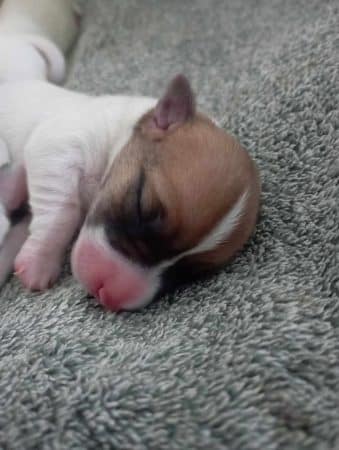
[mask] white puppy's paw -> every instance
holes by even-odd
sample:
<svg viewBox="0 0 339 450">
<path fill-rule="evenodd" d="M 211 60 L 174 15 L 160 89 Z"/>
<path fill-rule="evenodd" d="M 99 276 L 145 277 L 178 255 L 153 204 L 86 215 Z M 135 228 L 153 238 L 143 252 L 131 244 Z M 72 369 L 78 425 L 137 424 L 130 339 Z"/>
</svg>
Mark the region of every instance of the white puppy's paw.
<svg viewBox="0 0 339 450">
<path fill-rule="evenodd" d="M 60 262 L 57 258 L 53 258 L 53 255 L 48 254 L 38 251 L 31 250 L 28 246 L 24 245 L 16 258 L 14 266 L 15 270 L 15 274 L 20 280 L 26 289 L 33 291 L 43 291 L 51 287 L 55 282 L 60 274 L 61 268 Z"/>
</svg>

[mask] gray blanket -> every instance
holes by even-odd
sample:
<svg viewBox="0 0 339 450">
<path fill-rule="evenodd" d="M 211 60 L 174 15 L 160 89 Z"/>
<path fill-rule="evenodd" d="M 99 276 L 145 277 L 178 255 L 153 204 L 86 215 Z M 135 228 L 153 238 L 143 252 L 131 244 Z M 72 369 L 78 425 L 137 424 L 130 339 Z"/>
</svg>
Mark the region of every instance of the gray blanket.
<svg viewBox="0 0 339 450">
<path fill-rule="evenodd" d="M 303 449 L 339 449 L 339 263 L 338 259 L 339 147 L 339 3 L 322 0 L 123 0 L 90 0 L 85 11 L 84 29 L 73 55 L 68 87 L 93 93 L 121 93 L 158 95 L 172 75 L 180 71 L 189 76 L 199 97 L 199 106 L 217 118 L 223 126 L 237 136 L 257 161 L 263 180 L 262 211 L 256 234 L 237 259 L 220 273 L 177 291 L 139 313 L 110 314 L 87 298 L 70 275 L 67 264 L 60 282 L 50 291 L 39 295 L 26 293 L 14 278 L 0 292 L 0 449 L 215 449 L 248 450 Z"/>
</svg>

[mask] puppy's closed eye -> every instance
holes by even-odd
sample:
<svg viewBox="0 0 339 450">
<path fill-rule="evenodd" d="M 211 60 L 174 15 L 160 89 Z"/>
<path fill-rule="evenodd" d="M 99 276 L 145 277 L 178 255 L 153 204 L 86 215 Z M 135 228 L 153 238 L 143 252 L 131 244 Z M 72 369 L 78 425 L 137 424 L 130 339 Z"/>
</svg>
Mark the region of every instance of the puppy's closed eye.
<svg viewBox="0 0 339 450">
<path fill-rule="evenodd" d="M 135 237 L 146 237 L 150 235 L 158 234 L 162 233 L 166 218 L 165 208 L 160 201 L 152 191 L 149 184 L 147 184 L 146 179 L 145 172 L 141 171 L 136 190 L 136 204 L 135 208 L 136 216 L 136 220 Z"/>
<path fill-rule="evenodd" d="M 151 186 L 148 182 L 144 171 L 141 171 L 136 183 L 128 187 L 125 194 L 122 198 L 122 202 L 119 206 L 115 206 L 105 214 L 104 227 L 107 238 L 111 246 L 122 253 L 129 258 L 140 262 L 145 265 L 152 265 L 170 257 L 175 253 L 172 245 L 173 237 L 168 231 L 166 226 L 167 218 L 165 207 L 153 191 Z"/>
<path fill-rule="evenodd" d="M 122 198 L 121 204 L 113 207 L 107 219 L 116 232 L 123 236 L 126 236 L 132 239 L 143 239 L 157 235 L 162 234 L 166 218 L 165 208 L 156 196 L 147 182 L 143 169 L 138 178 L 137 182 L 129 186 L 126 190 L 125 194 Z"/>
</svg>

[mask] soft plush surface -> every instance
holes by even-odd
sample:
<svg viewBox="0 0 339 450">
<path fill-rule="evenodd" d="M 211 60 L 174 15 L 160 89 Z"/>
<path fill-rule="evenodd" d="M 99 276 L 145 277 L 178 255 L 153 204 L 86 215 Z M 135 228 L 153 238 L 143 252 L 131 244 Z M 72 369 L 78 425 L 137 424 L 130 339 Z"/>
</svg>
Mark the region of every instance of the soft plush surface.
<svg viewBox="0 0 339 450">
<path fill-rule="evenodd" d="M 140 313 L 110 314 L 86 297 L 66 270 L 55 289 L 40 295 L 29 295 L 12 279 L 0 293 L 0 449 L 228 449 L 232 450 L 339 449 L 339 264 L 338 260 L 339 96 L 339 11 L 336 3 L 323 0 L 194 0 L 90 0 L 86 9 L 83 32 L 73 56 L 68 86 L 93 93 L 138 93 L 158 95 L 172 74 L 183 72 L 191 78 L 202 108 L 212 114 L 248 148 L 261 170 L 263 183 L 262 212 L 256 234 L 242 254 L 219 274 L 169 295 Z"/>
</svg>

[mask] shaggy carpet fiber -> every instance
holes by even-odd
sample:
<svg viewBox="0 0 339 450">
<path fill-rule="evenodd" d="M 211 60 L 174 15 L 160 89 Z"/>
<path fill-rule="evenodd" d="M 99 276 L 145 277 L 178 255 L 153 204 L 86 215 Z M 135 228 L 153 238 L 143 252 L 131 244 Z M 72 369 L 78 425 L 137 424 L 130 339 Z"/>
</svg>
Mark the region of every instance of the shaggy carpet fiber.
<svg viewBox="0 0 339 450">
<path fill-rule="evenodd" d="M 0 292 L 0 449 L 208 449 L 212 450 L 339 449 L 339 263 L 338 259 L 339 149 L 339 4 L 325 0 L 91 0 L 86 5 L 82 34 L 73 53 L 67 86 L 91 93 L 121 93 L 159 95 L 171 76 L 182 71 L 192 80 L 200 108 L 212 114 L 224 128 L 236 135 L 256 160 L 262 175 L 263 188 L 261 217 L 254 237 L 235 261 L 219 273 L 168 295 L 139 313 L 106 313 L 82 292 L 66 266 L 62 278 L 53 290 L 39 295 L 27 294 L 13 278 Z"/>
</svg>

